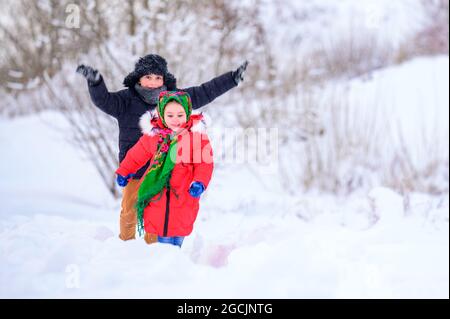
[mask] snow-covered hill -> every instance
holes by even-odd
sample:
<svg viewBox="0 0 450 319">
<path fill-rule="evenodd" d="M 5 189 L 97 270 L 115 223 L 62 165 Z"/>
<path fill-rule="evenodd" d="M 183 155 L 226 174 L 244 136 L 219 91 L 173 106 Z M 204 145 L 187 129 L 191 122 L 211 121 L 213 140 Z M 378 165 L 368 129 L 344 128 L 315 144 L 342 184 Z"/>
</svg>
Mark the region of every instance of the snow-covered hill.
<svg viewBox="0 0 450 319">
<path fill-rule="evenodd" d="M 202 200 L 202 207 L 193 234 L 186 239 L 182 249 L 164 245 L 146 245 L 143 239 L 124 243 L 117 238 L 120 201 L 112 200 L 91 164 L 67 142 L 64 132 L 68 127 L 58 114 L 44 113 L 40 115 L 0 122 L 0 147 L 3 151 L 0 169 L 0 297 L 65 297 L 212 298 L 216 297 L 231 298 L 327 298 L 430 297 L 449 298 L 449 251 L 448 196 L 437 197 L 415 194 L 405 198 L 386 188 L 376 188 L 367 193 L 344 198 L 310 194 L 295 198 L 269 187 L 263 187 L 245 167 L 224 167 L 215 171 L 212 184 Z"/>
</svg>

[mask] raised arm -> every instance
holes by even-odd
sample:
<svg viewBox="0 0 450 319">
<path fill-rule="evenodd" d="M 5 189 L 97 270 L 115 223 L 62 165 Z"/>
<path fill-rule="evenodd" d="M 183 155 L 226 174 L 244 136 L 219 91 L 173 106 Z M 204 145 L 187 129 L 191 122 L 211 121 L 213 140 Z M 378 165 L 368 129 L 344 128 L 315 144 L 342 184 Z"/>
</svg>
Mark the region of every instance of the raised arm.
<svg viewBox="0 0 450 319">
<path fill-rule="evenodd" d="M 77 72 L 81 74 L 86 78 L 91 99 L 94 104 L 100 109 L 104 112 L 116 118 L 122 113 L 126 106 L 127 100 L 128 90 L 122 90 L 117 92 L 111 93 L 108 90 L 101 75 L 98 71 L 89 66 L 81 65 L 77 67 Z"/>
<path fill-rule="evenodd" d="M 244 79 L 243 75 L 247 67 L 248 63 L 246 60 L 237 70 L 228 72 L 200 85 L 201 86 L 190 87 L 182 90 L 188 92 L 191 97 L 193 109 L 197 109 L 211 102 L 218 97 L 223 94 L 235 87 Z"/>
<path fill-rule="evenodd" d="M 237 86 L 232 75 L 233 72 L 228 72 L 198 86 L 183 89 L 183 91 L 186 91 L 191 97 L 193 109 L 197 109 L 211 102 L 216 98 L 221 95 L 233 88 Z"/>
</svg>

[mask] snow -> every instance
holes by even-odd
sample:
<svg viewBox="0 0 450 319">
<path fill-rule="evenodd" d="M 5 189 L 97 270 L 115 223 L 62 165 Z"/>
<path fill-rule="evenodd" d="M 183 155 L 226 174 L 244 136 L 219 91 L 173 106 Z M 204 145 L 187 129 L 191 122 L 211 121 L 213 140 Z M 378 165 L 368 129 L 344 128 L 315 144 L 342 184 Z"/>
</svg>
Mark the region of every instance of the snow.
<svg viewBox="0 0 450 319">
<path fill-rule="evenodd" d="M 330 195 L 318 190 L 289 192 L 282 185 L 278 172 L 267 168 L 226 162 L 217 163 L 211 184 L 202 197 L 200 213 L 192 235 L 186 238 L 181 249 L 163 244 L 146 245 L 142 239 L 125 242 L 118 239 L 120 200 L 112 197 L 88 158 L 70 143 L 70 128 L 62 115 L 51 111 L 10 120 L 0 117 L 0 145 L 3 163 L 0 167 L 0 298 L 326 298 L 449 298 L 449 192 L 438 195 L 419 193 L 400 194 L 380 183 L 379 168 L 387 169 L 396 151 L 404 147 L 415 156 L 414 168 L 421 169 L 435 159 L 447 164 L 436 183 L 439 191 L 448 187 L 449 103 L 448 56 L 418 58 L 348 80 L 339 78 L 337 84 L 330 80 L 330 95 L 347 100 L 353 127 L 355 140 L 347 144 L 370 141 L 368 152 L 350 154 L 324 175 L 326 182 L 334 172 L 340 181 L 352 180 L 350 174 L 373 181 L 345 196 Z M 366 45 L 367 38 L 374 42 L 374 49 L 395 48 L 405 43 L 423 26 L 424 18 L 420 0 L 376 1 L 341 0 L 264 1 L 259 8 L 279 70 L 291 70 L 294 52 L 298 63 L 311 52 L 325 51 L 349 40 Z M 181 41 L 170 41 L 160 54 L 170 57 L 171 71 L 187 84 L 198 83 L 214 75 L 215 47 L 223 30 L 210 30 L 207 41 L 197 36 L 201 28 L 215 22 L 187 14 L 181 24 L 171 20 L 171 32 L 183 34 L 188 49 L 195 48 L 197 54 L 188 55 L 172 53 Z M 97 53 L 79 53 L 78 60 L 100 67 L 111 91 L 121 88 L 121 78 L 132 68 L 140 50 L 130 50 L 132 45 L 143 45 L 145 37 L 153 38 L 151 19 L 144 19 L 138 34 L 128 42 L 124 40 L 125 28 L 120 2 L 109 3 L 99 10 L 111 20 L 112 33 L 119 35 L 102 45 L 110 54 L 102 65 Z M 13 82 L 23 76 L 20 70 L 10 70 L 8 88 L 22 91 L 39 85 L 35 80 L 24 84 Z M 29 94 L 16 97 L 4 95 L 12 110 L 27 109 L 34 96 Z M 301 168 L 300 161 L 298 166 L 287 165 L 294 189 L 299 189 L 298 174 L 293 170 Z M 75 63 L 67 61 L 58 76 L 79 77 L 73 72 Z M 254 45 L 245 27 L 236 37 L 246 47 Z M 322 143 L 321 158 L 334 160 L 330 144 Z M 224 119 L 243 106 L 237 103 L 228 106 L 226 114 L 214 113 Z M 242 13 L 256 2 L 248 0 L 234 3 Z M 261 89 L 277 83 L 247 78 Z M 385 135 L 387 128 L 393 128 L 407 140 L 399 140 L 397 135 Z M 1 16 L 5 24 L 14 25 L 13 14 Z M 251 61 L 258 61 L 255 51 L 243 51 Z M 218 129 L 222 122 L 214 115 L 210 124 Z M 219 154 L 220 141 L 212 140 L 215 155 Z M 329 130 L 334 120 L 329 113 L 325 127 Z M 37 43 L 45 43 L 49 38 L 38 34 Z M 171 16 L 169 12 L 157 16 L 162 22 Z M 222 61 L 219 69 L 227 70 L 231 66 Z M 191 72 L 190 65 L 198 66 L 202 72 Z M 334 85 L 348 89 L 348 96 L 337 89 Z M 366 132 L 373 138 L 365 140 L 359 132 Z M 39 5 L 45 9 L 49 3 L 40 0 Z M 309 70 L 319 75 L 326 69 Z M 325 100 L 329 91 L 321 90 Z M 68 88 L 58 86 L 65 94 Z M 80 92 L 87 94 L 83 84 Z"/>
<path fill-rule="evenodd" d="M 358 78 L 350 82 L 349 96 L 352 117 L 356 125 L 361 124 L 372 128 L 371 135 L 376 136 L 381 136 L 381 141 L 384 141 L 379 160 L 389 164 L 399 151 L 404 152 L 404 147 L 410 153 L 413 164 L 421 170 L 431 163 L 431 159 L 448 163 L 449 145 L 449 56 L 439 56 L 434 58 L 417 58 L 402 64 L 373 72 L 369 77 Z M 449 184 L 444 179 L 440 185 Z"/>
<path fill-rule="evenodd" d="M 354 105 L 365 111 L 370 110 L 369 107 L 361 108 L 361 102 L 372 103 L 374 107 L 378 107 L 393 127 L 398 125 L 404 136 L 408 138 L 408 144 L 413 143 L 421 138 L 422 131 L 420 126 L 424 126 L 426 138 L 442 136 L 446 138 L 447 150 L 448 154 L 449 118 L 449 56 L 439 56 L 435 58 L 417 58 L 402 64 L 374 72 L 370 75 L 370 79 L 356 79 L 351 84 L 351 98 Z"/>
<path fill-rule="evenodd" d="M 9 76 L 16 78 L 21 78 L 23 76 L 23 72 L 16 70 L 9 70 L 8 73 Z"/>
<path fill-rule="evenodd" d="M 68 125 L 57 113 L 47 112 L 10 121 L 0 120 L 0 147 L 4 150 L 0 170 L 0 199 L 2 203 L 0 227 L 0 296 L 4 298 L 95 298 L 311 298 L 449 298 L 449 258 L 448 195 L 435 197 L 424 194 L 410 194 L 406 197 L 384 187 L 376 187 L 366 194 L 357 194 L 347 197 L 308 193 L 293 197 L 270 185 L 275 176 L 264 176 L 267 180 L 263 184 L 244 166 L 223 165 L 215 170 L 211 185 L 202 200 L 200 213 L 193 232 L 181 249 L 163 244 L 146 245 L 142 239 L 124 242 L 118 239 L 120 202 L 110 196 L 92 165 L 68 142 L 64 132 Z"/>
<path fill-rule="evenodd" d="M 276 126 L 280 137 L 287 140 L 287 144 L 280 147 L 279 153 L 283 155 L 283 149 L 290 149 L 290 156 L 280 157 L 279 166 L 283 172 L 283 181 L 288 191 L 302 191 L 303 187 L 332 189 L 338 184 L 340 192 L 355 191 L 362 187 L 367 193 L 374 186 L 396 185 L 396 190 L 410 182 L 416 190 L 425 192 L 448 193 L 449 120 L 449 56 L 442 56 L 414 58 L 404 63 L 374 71 L 347 81 L 338 80 L 331 81 L 322 87 L 311 89 L 302 87 L 294 94 L 275 100 L 274 104 L 277 110 L 295 115 L 287 118 L 271 118 L 267 121 L 256 125 Z M 255 113 L 256 123 L 262 116 L 261 103 L 245 104 L 249 114 Z M 290 119 L 307 119 L 309 114 L 303 111 L 311 109 L 317 110 L 307 126 L 300 120 L 295 121 Z M 294 156 L 298 165 L 290 165 Z M 317 135 L 323 127 L 324 135 Z M 308 134 L 308 129 L 317 134 Z M 309 185 L 302 180 L 314 183 Z M 239 112 L 236 106 L 233 111 Z M 301 141 L 303 135 L 306 142 Z"/>
<path fill-rule="evenodd" d="M 19 83 L 12 82 L 8 82 L 7 85 L 8 88 L 15 90 L 22 90 L 24 88 L 23 84 Z"/>
<path fill-rule="evenodd" d="M 399 0 L 395 1 L 383 0 L 367 0 L 363 1 L 353 0 L 321 0 L 299 1 L 294 0 L 281 2 L 271 1 L 264 1 L 261 9 L 269 36 L 272 40 L 272 50 L 277 51 L 277 56 L 283 56 L 293 48 L 298 52 L 308 51 L 318 48 L 323 49 L 334 42 L 339 43 L 348 38 L 358 41 L 365 38 L 369 38 L 373 41 L 384 45 L 396 47 L 412 36 L 424 25 L 424 12 L 421 0 Z"/>
</svg>

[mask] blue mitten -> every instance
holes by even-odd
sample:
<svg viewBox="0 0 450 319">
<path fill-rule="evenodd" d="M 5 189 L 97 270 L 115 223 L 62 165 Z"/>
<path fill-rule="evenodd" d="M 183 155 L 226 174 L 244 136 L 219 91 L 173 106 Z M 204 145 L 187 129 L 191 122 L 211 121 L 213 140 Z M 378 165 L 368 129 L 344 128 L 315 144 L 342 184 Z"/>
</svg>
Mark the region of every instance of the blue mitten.
<svg viewBox="0 0 450 319">
<path fill-rule="evenodd" d="M 125 187 L 128 183 L 129 179 L 135 175 L 136 174 L 130 174 L 126 176 L 117 175 L 117 179 L 116 180 L 118 185 L 122 187 Z"/>
<path fill-rule="evenodd" d="M 195 198 L 199 198 L 204 191 L 205 191 L 205 187 L 203 183 L 199 182 L 193 182 L 190 187 L 189 192 L 190 195 Z"/>
</svg>

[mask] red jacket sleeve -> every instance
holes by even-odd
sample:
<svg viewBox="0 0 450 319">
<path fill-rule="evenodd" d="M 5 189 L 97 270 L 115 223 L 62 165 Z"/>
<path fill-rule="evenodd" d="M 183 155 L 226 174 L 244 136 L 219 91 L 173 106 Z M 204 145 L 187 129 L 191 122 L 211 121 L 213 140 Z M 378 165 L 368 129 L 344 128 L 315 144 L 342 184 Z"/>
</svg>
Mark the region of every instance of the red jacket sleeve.
<svg viewBox="0 0 450 319">
<path fill-rule="evenodd" d="M 143 135 L 138 141 L 128 152 L 116 171 L 116 174 L 123 176 L 126 176 L 132 173 L 135 173 L 151 159 L 152 159 L 155 150 L 153 150 L 153 138 L 147 135 Z"/>
<path fill-rule="evenodd" d="M 211 179 L 214 166 L 213 157 L 213 153 L 211 145 L 208 136 L 205 134 L 195 134 L 193 141 L 193 163 L 194 167 L 193 182 L 197 181 L 202 182 L 205 186 L 207 188 Z"/>
</svg>

